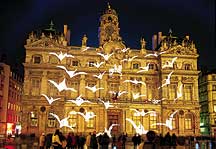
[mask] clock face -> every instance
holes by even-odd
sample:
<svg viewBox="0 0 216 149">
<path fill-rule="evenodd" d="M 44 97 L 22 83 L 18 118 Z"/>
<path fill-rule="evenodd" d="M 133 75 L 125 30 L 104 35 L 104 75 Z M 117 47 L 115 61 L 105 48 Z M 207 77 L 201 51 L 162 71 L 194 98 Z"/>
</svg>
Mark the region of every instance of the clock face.
<svg viewBox="0 0 216 149">
<path fill-rule="evenodd" d="M 114 31 L 114 28 L 111 26 L 107 26 L 105 29 L 106 32 L 110 37 Z"/>
</svg>

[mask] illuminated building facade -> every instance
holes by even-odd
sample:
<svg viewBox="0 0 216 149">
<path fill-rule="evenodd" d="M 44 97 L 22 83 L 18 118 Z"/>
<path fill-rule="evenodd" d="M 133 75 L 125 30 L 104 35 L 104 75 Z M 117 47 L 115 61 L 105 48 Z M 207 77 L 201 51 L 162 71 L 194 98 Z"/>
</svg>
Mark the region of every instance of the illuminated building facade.
<svg viewBox="0 0 216 149">
<path fill-rule="evenodd" d="M 200 122 L 201 120 L 200 126 L 201 130 L 201 134 L 206 135 L 210 135 L 215 136 L 216 134 L 216 70 L 211 70 L 213 71 L 204 72 L 200 73 L 199 84 L 199 96 L 201 108 L 200 117 Z"/>
<path fill-rule="evenodd" d="M 200 121 L 199 113 L 198 80 L 197 60 L 198 56 L 194 43 L 190 40 L 188 35 L 182 39 L 172 36 L 171 32 L 166 37 L 160 32 L 152 37 L 152 50 L 146 49 L 145 40 L 140 39 L 140 49 L 129 49 L 128 50 L 119 33 L 120 30 L 117 12 L 109 6 L 100 18 L 99 32 L 98 36 L 99 40 L 99 47 L 88 47 L 87 43 L 88 37 L 84 35 L 81 46 L 73 46 L 69 45 L 70 41 L 69 31 L 67 25 L 64 25 L 64 30 L 63 34 L 57 34 L 52 22 L 49 28 L 38 32 L 32 32 L 29 37 L 25 46 L 26 52 L 26 57 L 24 65 L 25 70 L 24 93 L 22 101 L 23 109 L 23 122 L 22 127 L 23 133 L 30 133 L 53 132 L 59 125 L 56 119 L 50 113 L 57 114 L 61 120 L 67 116 L 69 125 L 77 124 L 73 126 L 75 132 L 91 132 L 95 130 L 101 132 L 112 124 L 120 124 L 117 126 L 113 127 L 112 133 L 119 133 L 126 132 L 130 135 L 134 134 L 135 130 L 128 119 L 132 120 L 136 124 L 142 124 L 145 130 L 152 130 L 164 134 L 169 131 L 178 135 L 200 135 L 199 129 Z M 65 78 L 66 86 L 76 90 L 77 92 L 66 90 L 59 92 L 52 82 L 61 83 Z M 67 100 L 74 100 L 79 96 L 93 103 L 83 103 L 80 107 Z M 97 116 L 87 121 L 79 114 L 71 114 L 78 112 L 85 113 L 90 112 Z M 61 98 L 50 105 L 42 94 L 55 98 Z M 69 54 L 74 57 L 66 57 L 61 60 L 56 57 L 53 53 L 62 54 Z M 102 101 L 108 101 L 114 106 L 107 109 L 103 106 Z M 68 75 L 65 70 L 88 73 L 73 76 L 72 72 Z M 100 88 L 104 88 L 94 92 L 90 91 L 87 87 L 95 87 Z M 158 123 L 167 123 L 171 123 L 171 129 Z M 68 132 L 71 128 L 61 127 L 62 132 Z M 102 78 L 96 77 L 99 73 L 104 74 Z M 175 113 L 171 120 L 168 119 L 174 111 Z M 100 62 L 104 62 L 101 66 L 96 67 Z M 173 60 L 172 66 L 164 66 L 169 64 Z M 143 113 L 154 111 L 150 113 L 143 116 Z M 102 54 L 107 55 L 102 58 Z M 169 75 L 171 79 L 166 79 Z M 126 93 L 119 95 L 125 91 Z"/>
<path fill-rule="evenodd" d="M 11 134 L 20 133 L 21 131 L 21 127 L 20 123 L 21 119 L 21 101 L 23 86 L 23 81 L 22 77 L 18 74 L 14 72 L 12 72 L 10 66 L 4 63 L 0 63 L 0 134 L 6 135 Z"/>
</svg>

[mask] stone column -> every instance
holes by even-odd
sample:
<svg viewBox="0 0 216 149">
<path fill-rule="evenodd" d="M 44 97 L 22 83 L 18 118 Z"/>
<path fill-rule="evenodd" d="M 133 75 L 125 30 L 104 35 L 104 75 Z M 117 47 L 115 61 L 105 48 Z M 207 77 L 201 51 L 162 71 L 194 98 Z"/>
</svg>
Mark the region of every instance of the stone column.
<svg viewBox="0 0 216 149">
<path fill-rule="evenodd" d="M 80 96 L 82 94 L 83 97 L 85 97 L 85 91 L 86 93 L 85 85 L 86 87 L 85 80 L 85 75 L 81 75 L 80 78 L 79 92 Z"/>
<path fill-rule="evenodd" d="M 48 82 L 47 75 L 47 71 L 43 71 L 43 73 L 41 83 L 41 93 L 42 93 L 46 94 L 47 92 Z"/>
<path fill-rule="evenodd" d="M 146 95 L 146 96 L 141 97 L 142 99 L 142 101 L 147 98 L 147 93 L 147 89 L 146 85 L 143 85 L 142 83 L 141 88 L 141 94 L 144 95 L 142 94 Z M 145 77 L 142 77 L 142 81 L 145 82 Z"/>
</svg>

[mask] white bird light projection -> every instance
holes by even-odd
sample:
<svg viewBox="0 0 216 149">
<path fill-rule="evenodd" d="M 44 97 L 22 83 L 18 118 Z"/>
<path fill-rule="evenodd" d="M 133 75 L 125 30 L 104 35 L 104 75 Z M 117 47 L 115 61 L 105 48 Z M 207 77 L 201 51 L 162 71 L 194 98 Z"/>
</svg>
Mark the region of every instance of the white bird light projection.
<svg viewBox="0 0 216 149">
<path fill-rule="evenodd" d="M 139 73 L 144 72 L 149 70 L 149 67 L 150 63 L 148 63 L 147 66 L 143 67 L 138 67 L 143 70 L 136 71 L 138 72 L 136 73 Z"/>
<path fill-rule="evenodd" d="M 65 77 L 61 83 L 59 83 L 59 84 L 52 80 L 47 80 L 52 84 L 58 89 L 59 93 L 60 92 L 64 90 L 69 90 L 74 92 L 78 92 L 73 88 L 68 88 L 66 84 Z"/>
<path fill-rule="evenodd" d="M 119 97 L 124 94 L 129 93 L 126 91 L 119 91 L 117 92 L 113 91 L 109 91 L 110 94 L 113 94 L 117 96 L 118 97 Z"/>
<path fill-rule="evenodd" d="M 73 127 L 77 126 L 75 125 L 77 124 L 71 125 L 70 126 L 68 120 L 69 116 L 65 118 L 64 117 L 61 121 L 59 117 L 59 116 L 53 113 L 48 113 L 51 115 L 56 118 L 59 123 L 59 127 L 61 128 L 65 126 L 66 127 L 67 127 L 73 130 Z"/>
<path fill-rule="evenodd" d="M 54 103 L 53 102 L 58 100 L 62 98 L 55 98 L 55 99 L 52 97 L 49 98 L 46 94 L 40 94 L 45 97 L 45 98 L 48 102 L 50 104 Z"/>
<path fill-rule="evenodd" d="M 174 100 L 174 104 L 175 103 L 177 99 L 181 98 L 183 95 L 183 84 L 181 84 L 178 88 L 177 92 L 177 96 Z"/>
<path fill-rule="evenodd" d="M 136 109 L 132 109 L 134 108 L 130 109 L 130 110 L 135 111 L 134 116 L 144 116 L 148 114 L 156 114 L 156 111 L 151 111 L 145 112 L 143 108 L 141 111 L 139 111 Z"/>
<path fill-rule="evenodd" d="M 76 69 L 73 71 L 71 71 L 67 70 L 67 68 L 63 66 L 55 66 L 57 67 L 65 70 L 66 72 L 70 77 L 70 78 L 74 78 L 72 77 L 83 74 L 85 75 L 88 73 L 84 72 L 77 72 L 76 74 L 77 69 Z"/>
<path fill-rule="evenodd" d="M 77 105 L 78 106 L 80 106 L 84 103 L 93 103 L 88 100 L 85 100 L 81 98 L 82 96 L 81 94 L 80 96 L 75 99 L 77 100 L 66 100 L 73 103 Z"/>
<path fill-rule="evenodd" d="M 104 75 L 106 71 L 102 72 L 104 73 L 99 73 L 99 75 L 92 75 L 95 77 L 101 80 Z"/>
<path fill-rule="evenodd" d="M 137 134 L 138 134 L 142 135 L 147 133 L 148 131 L 149 130 L 145 130 L 144 126 L 139 122 L 139 123 L 137 126 L 136 124 L 132 119 L 128 118 L 125 119 L 130 122 L 135 130 Z"/>
<path fill-rule="evenodd" d="M 103 57 L 105 61 L 108 61 L 109 59 L 114 53 L 108 54 L 96 53 L 99 55 Z"/>
<path fill-rule="evenodd" d="M 60 53 L 61 54 L 58 54 L 54 52 L 50 52 L 49 54 L 54 55 L 61 61 L 66 57 L 74 58 L 74 56 L 70 54 L 65 53 L 63 54 L 61 50 Z"/>
<path fill-rule="evenodd" d="M 164 79 L 165 81 L 164 85 L 163 83 L 162 86 L 158 87 L 158 89 L 159 89 L 165 86 L 170 84 L 171 74 L 172 76 L 173 70 L 172 73 L 171 71 L 167 77 L 167 79 Z"/>
<path fill-rule="evenodd" d="M 132 93 L 133 99 L 137 99 L 141 97 L 146 96 L 146 95 L 138 93 Z"/>
<path fill-rule="evenodd" d="M 106 110 L 107 109 L 111 107 L 115 107 L 112 105 L 111 104 L 109 101 L 106 101 L 106 102 L 102 100 L 99 98 L 97 99 L 104 104 Z"/>
<path fill-rule="evenodd" d="M 138 57 L 139 56 L 133 56 L 133 57 L 126 59 L 128 58 L 126 58 L 120 61 L 122 62 L 126 61 L 130 62 L 134 60 L 134 59 Z"/>
<path fill-rule="evenodd" d="M 178 57 L 174 57 L 171 61 L 166 61 L 166 63 L 162 66 L 162 70 L 164 68 L 173 68 L 173 65 L 177 58 Z"/>
<path fill-rule="evenodd" d="M 173 129 L 172 122 L 174 115 L 179 111 L 177 110 L 171 114 L 168 120 L 167 118 L 165 123 L 155 123 L 151 125 L 163 125 L 167 127 L 171 130 Z"/>
<path fill-rule="evenodd" d="M 162 51 L 164 52 L 158 52 L 160 53 L 156 52 L 155 52 L 152 54 L 153 53 L 145 55 L 145 57 L 148 57 L 152 56 L 157 57 L 162 54 L 166 53 L 166 51 Z"/>
<path fill-rule="evenodd" d="M 82 116 L 85 120 L 87 123 L 92 117 L 93 119 L 96 115 L 92 112 L 89 112 L 86 110 L 85 114 L 81 112 L 79 112 L 71 111 L 70 114 L 78 114 Z"/>
<path fill-rule="evenodd" d="M 99 87 L 101 88 L 97 88 L 96 85 L 92 87 L 88 86 L 84 87 L 87 89 L 88 89 L 94 93 L 99 90 L 103 89 L 105 88 Z"/>
<path fill-rule="evenodd" d="M 130 82 L 128 83 L 139 84 L 146 85 L 146 83 L 142 81 L 139 81 L 135 79 L 133 80 L 127 80 L 123 81 L 123 83 Z"/>
<path fill-rule="evenodd" d="M 96 137 L 100 136 L 98 135 L 103 135 L 104 133 L 108 133 L 107 134 L 111 139 L 112 137 L 111 132 L 113 128 L 113 127 L 118 126 L 120 125 L 118 124 L 111 124 L 111 125 L 107 131 L 107 128 L 105 128 L 104 132 L 100 132 L 96 134 Z"/>
<path fill-rule="evenodd" d="M 101 63 L 97 62 L 95 65 L 95 63 L 91 64 L 97 68 L 99 68 L 106 62 L 99 62 Z"/>
</svg>

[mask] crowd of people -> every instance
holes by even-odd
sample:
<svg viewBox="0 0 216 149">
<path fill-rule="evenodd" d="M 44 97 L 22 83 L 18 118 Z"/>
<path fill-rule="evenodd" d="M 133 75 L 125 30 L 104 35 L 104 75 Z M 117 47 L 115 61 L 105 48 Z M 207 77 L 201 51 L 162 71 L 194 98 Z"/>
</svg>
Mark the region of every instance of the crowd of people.
<svg viewBox="0 0 216 149">
<path fill-rule="evenodd" d="M 64 137 L 63 133 L 58 129 L 57 128 L 54 134 L 50 134 L 44 135 L 46 134 L 42 133 L 39 139 L 39 143 L 40 149 L 99 149 L 97 148 L 104 149 L 108 149 L 110 144 L 112 147 L 113 148 L 120 148 L 125 149 L 125 144 L 127 140 L 127 134 L 121 134 L 117 139 L 115 134 L 114 136 L 113 134 L 112 138 L 109 137 L 107 133 L 99 134 L 101 135 L 96 136 L 96 131 L 93 132 L 88 134 L 89 135 L 85 136 L 81 133 L 74 134 L 76 133 L 72 132 L 69 132 L 66 137 L 65 135 Z"/>
</svg>

